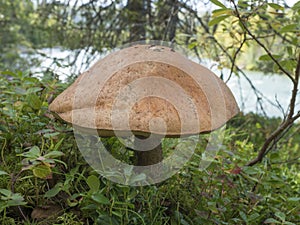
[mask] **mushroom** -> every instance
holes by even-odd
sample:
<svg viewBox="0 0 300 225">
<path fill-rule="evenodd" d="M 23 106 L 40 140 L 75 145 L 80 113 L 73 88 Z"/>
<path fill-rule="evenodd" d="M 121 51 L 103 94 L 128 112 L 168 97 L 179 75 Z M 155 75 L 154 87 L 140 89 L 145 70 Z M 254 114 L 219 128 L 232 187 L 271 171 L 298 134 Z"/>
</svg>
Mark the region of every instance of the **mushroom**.
<svg viewBox="0 0 300 225">
<path fill-rule="evenodd" d="M 65 121 L 85 131 L 97 130 L 99 137 L 125 136 L 134 135 L 134 148 L 137 159 L 136 166 L 145 166 L 157 164 L 163 160 L 161 141 L 163 137 L 171 138 L 176 137 L 181 137 L 210 132 L 222 127 L 225 123 L 240 111 L 230 90 L 223 81 L 207 68 L 192 61 L 169 47 L 148 45 L 135 45 L 112 53 L 100 60 L 87 71 L 80 75 L 71 86 L 64 91 L 50 104 L 49 109 Z"/>
</svg>

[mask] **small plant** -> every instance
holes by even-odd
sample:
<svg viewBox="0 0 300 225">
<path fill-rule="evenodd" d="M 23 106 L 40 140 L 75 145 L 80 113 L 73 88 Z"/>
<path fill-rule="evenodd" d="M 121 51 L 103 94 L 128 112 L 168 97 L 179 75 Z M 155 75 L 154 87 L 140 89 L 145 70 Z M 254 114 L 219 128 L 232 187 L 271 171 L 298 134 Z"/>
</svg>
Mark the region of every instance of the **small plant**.
<svg viewBox="0 0 300 225">
<path fill-rule="evenodd" d="M 55 159 L 64 155 L 64 153 L 55 150 L 48 153 L 44 155 L 42 155 L 40 148 L 36 146 L 33 146 L 29 151 L 18 155 L 25 157 L 22 161 L 23 167 L 22 166 L 22 171 L 28 170 L 32 170 L 34 176 L 38 178 L 44 179 L 48 179 L 52 178 L 52 169 L 55 165 L 56 161 L 57 162 L 64 164 L 66 167 L 65 163 L 57 159 Z"/>
<path fill-rule="evenodd" d="M 20 206 L 28 204 L 24 201 L 24 199 L 22 195 L 18 193 L 14 193 L 11 191 L 7 189 L 0 189 L 0 212 L 3 212 L 2 222 L 4 222 L 6 217 L 6 210 L 11 207 L 16 206 Z"/>
</svg>

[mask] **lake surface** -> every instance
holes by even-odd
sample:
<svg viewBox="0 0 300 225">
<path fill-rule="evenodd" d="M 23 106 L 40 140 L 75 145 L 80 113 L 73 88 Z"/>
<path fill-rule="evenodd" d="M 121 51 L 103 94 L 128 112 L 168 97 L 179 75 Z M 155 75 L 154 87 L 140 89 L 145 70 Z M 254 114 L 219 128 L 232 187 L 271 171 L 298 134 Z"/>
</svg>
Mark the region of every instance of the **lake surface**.
<svg viewBox="0 0 300 225">
<path fill-rule="evenodd" d="M 235 97 L 240 108 L 244 113 L 253 112 L 269 116 L 270 117 L 283 117 L 283 111 L 286 112 L 291 94 L 292 83 L 290 81 L 286 76 L 275 74 L 264 74 L 261 72 L 255 71 L 245 71 L 246 76 L 249 78 L 259 93 L 257 97 L 255 92 L 245 77 L 241 75 L 239 77 L 233 74 L 227 84 Z M 43 49 L 41 50 L 46 56 L 41 56 L 42 62 L 41 68 L 45 68 L 50 67 L 53 71 L 59 75 L 60 79 L 64 80 L 68 75 L 83 72 L 101 58 L 101 55 L 95 56 L 89 61 L 84 51 L 80 52 L 77 56 L 76 63 L 71 67 L 67 65 L 75 59 L 75 54 L 69 51 L 64 51 L 56 48 L 54 49 Z M 220 75 L 220 71 L 217 71 L 214 63 L 208 61 L 202 65 L 205 65 L 218 75 Z M 229 74 L 229 70 L 223 71 L 224 80 L 227 80 Z M 298 92 L 298 98 L 296 110 L 300 110 L 300 95 Z M 261 100 L 260 101 L 264 110 L 261 110 L 261 107 L 258 103 L 258 96 Z M 53 63 L 53 58 L 56 58 L 58 63 Z"/>
</svg>

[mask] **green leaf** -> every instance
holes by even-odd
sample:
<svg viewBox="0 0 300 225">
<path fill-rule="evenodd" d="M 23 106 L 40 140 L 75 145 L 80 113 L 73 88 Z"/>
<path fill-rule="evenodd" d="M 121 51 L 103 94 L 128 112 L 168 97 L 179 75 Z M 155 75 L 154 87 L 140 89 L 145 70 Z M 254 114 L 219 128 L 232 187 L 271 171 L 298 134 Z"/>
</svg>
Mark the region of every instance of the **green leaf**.
<svg viewBox="0 0 300 225">
<path fill-rule="evenodd" d="M 50 138 L 56 136 L 60 134 L 59 132 L 55 132 L 51 133 L 47 133 L 43 135 L 45 138 Z"/>
<path fill-rule="evenodd" d="M 287 48 L 287 51 L 290 56 L 294 55 L 293 54 L 293 48 L 290 46 L 285 47 Z"/>
<path fill-rule="evenodd" d="M 260 55 L 259 60 L 264 61 L 268 61 L 272 60 L 270 56 L 266 54 L 261 56 Z M 283 57 L 280 55 L 272 55 L 275 59 L 279 59 Z"/>
<path fill-rule="evenodd" d="M 238 2 L 238 6 L 242 8 L 246 8 L 250 5 L 246 2 L 248 1 L 243 1 L 239 0 Z"/>
<path fill-rule="evenodd" d="M 297 224 L 290 222 L 286 221 L 281 224 L 288 225 L 295 225 Z"/>
<path fill-rule="evenodd" d="M 9 207 L 14 206 L 25 205 L 28 203 L 24 202 L 24 198 L 18 193 L 13 193 L 11 196 L 10 200 L 7 201 L 7 204 Z"/>
<path fill-rule="evenodd" d="M 33 146 L 29 151 L 18 155 L 18 156 L 22 156 L 30 159 L 35 159 L 41 156 L 40 150 L 38 146 Z"/>
<path fill-rule="evenodd" d="M 52 173 L 51 168 L 48 166 L 43 164 L 35 166 L 33 169 L 32 168 L 34 176 L 42 179 L 47 179 Z"/>
<path fill-rule="evenodd" d="M 297 61 L 296 60 L 292 60 L 288 59 L 286 60 L 282 60 L 280 63 L 281 65 L 287 69 L 287 70 L 291 71 L 295 70 L 293 69 L 296 68 L 297 64 Z"/>
<path fill-rule="evenodd" d="M 213 11 L 212 14 L 213 12 L 213 17 L 217 17 L 221 15 L 232 15 L 232 10 L 230 9 L 224 8 L 226 9 L 218 9 Z"/>
<path fill-rule="evenodd" d="M 189 225 L 189 224 L 186 220 L 182 219 L 180 220 L 180 224 L 185 225 Z"/>
<path fill-rule="evenodd" d="M 269 6 L 276 10 L 284 10 L 284 7 L 279 5 L 279 4 L 272 3 L 268 3 Z"/>
<path fill-rule="evenodd" d="M 1 71 L 2 76 L 3 75 L 7 75 L 11 76 L 16 77 L 16 74 L 14 72 L 10 71 Z"/>
<path fill-rule="evenodd" d="M 26 95 L 26 90 L 22 88 L 18 87 L 15 88 L 15 93 L 21 95 Z M 13 92 L 10 94 L 15 94 Z"/>
<path fill-rule="evenodd" d="M 0 170 L 0 175 L 8 175 L 8 173 L 4 171 Z"/>
<path fill-rule="evenodd" d="M 248 221 L 247 216 L 243 211 L 239 211 L 239 214 L 244 221 L 245 222 L 247 223 Z"/>
<path fill-rule="evenodd" d="M 300 197 L 290 197 L 292 198 L 287 198 L 287 201 L 293 202 L 297 202 L 300 201 Z"/>
<path fill-rule="evenodd" d="M 63 138 L 57 143 L 56 144 L 53 149 L 55 151 L 57 151 L 63 142 L 64 140 L 64 138 Z"/>
<path fill-rule="evenodd" d="M 224 20 L 228 17 L 230 16 L 228 15 L 225 15 L 217 17 L 214 18 L 210 21 L 209 21 L 208 25 L 211 26 L 215 25 Z"/>
<path fill-rule="evenodd" d="M 193 49 L 199 45 L 200 44 L 196 41 L 193 41 L 188 44 L 188 49 Z"/>
<path fill-rule="evenodd" d="M 265 220 L 264 223 L 265 224 L 272 224 L 270 223 L 280 224 L 281 222 L 276 220 L 272 218 L 269 218 Z"/>
<path fill-rule="evenodd" d="M 226 8 L 226 6 L 219 1 L 217 0 L 211 0 L 212 3 L 222 8 Z"/>
<path fill-rule="evenodd" d="M 295 3 L 292 7 L 293 10 L 299 10 L 300 8 L 300 1 L 299 1 Z"/>
<path fill-rule="evenodd" d="M 67 164 L 63 161 L 62 160 L 54 159 L 53 160 L 54 162 L 59 163 L 65 166 L 65 168 L 68 168 Z"/>
<path fill-rule="evenodd" d="M 218 213 L 218 208 L 217 210 L 216 202 L 208 202 L 207 205 L 208 209 L 214 213 Z"/>
<path fill-rule="evenodd" d="M 100 185 L 100 183 L 99 178 L 94 175 L 90 175 L 87 179 L 86 181 L 89 187 L 91 192 L 93 193 L 99 191 Z"/>
<path fill-rule="evenodd" d="M 277 212 L 276 211 L 275 216 L 281 220 L 281 221 L 285 221 L 286 215 L 282 212 Z"/>
<path fill-rule="evenodd" d="M 248 221 L 251 221 L 256 219 L 261 215 L 257 213 L 254 213 L 250 215 L 248 219 Z"/>
<path fill-rule="evenodd" d="M 52 151 L 44 155 L 44 157 L 49 159 L 56 158 L 60 157 L 64 155 L 64 153 L 60 151 Z"/>
<path fill-rule="evenodd" d="M 10 190 L 6 189 L 0 189 L 0 193 L 5 196 L 8 197 L 12 195 L 12 192 Z"/>
<path fill-rule="evenodd" d="M 28 89 L 27 88 L 26 94 L 29 94 L 38 92 L 44 89 L 37 87 L 33 87 Z"/>
<path fill-rule="evenodd" d="M 57 183 L 53 188 L 47 191 L 44 195 L 45 198 L 50 198 L 55 196 L 60 192 L 62 187 L 62 183 Z"/>
<path fill-rule="evenodd" d="M 26 101 L 31 108 L 37 110 L 39 110 L 40 109 L 42 105 L 42 101 L 40 99 L 36 94 L 33 93 L 28 95 L 27 94 Z"/>
<path fill-rule="evenodd" d="M 249 175 L 254 175 L 259 173 L 259 170 L 258 172 L 257 168 L 247 166 L 243 168 L 243 172 Z"/>
<path fill-rule="evenodd" d="M 283 27 L 282 27 L 280 31 L 279 30 L 280 33 L 293 32 L 297 31 L 297 29 L 296 29 L 298 24 L 293 23 L 295 24 L 290 24 Z"/>
<path fill-rule="evenodd" d="M 104 204 L 109 205 L 110 203 L 109 199 L 105 197 L 102 193 L 96 193 L 91 196 L 92 200 L 93 200 L 98 203 L 100 204 Z"/>
</svg>

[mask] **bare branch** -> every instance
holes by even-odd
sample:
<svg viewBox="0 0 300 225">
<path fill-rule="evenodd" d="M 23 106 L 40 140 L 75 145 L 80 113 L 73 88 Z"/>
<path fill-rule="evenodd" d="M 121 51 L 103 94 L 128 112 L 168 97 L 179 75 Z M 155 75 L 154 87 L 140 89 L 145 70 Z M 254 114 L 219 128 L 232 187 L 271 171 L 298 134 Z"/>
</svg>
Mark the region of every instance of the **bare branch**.
<svg viewBox="0 0 300 225">
<path fill-rule="evenodd" d="M 233 62 L 235 62 L 231 64 L 231 67 L 229 76 L 226 81 L 225 83 L 227 83 L 230 79 L 233 73 L 233 72 L 235 65 L 236 59 L 243 46 L 247 39 L 246 40 L 246 35 L 244 35 L 244 38 L 237 50 L 236 50 L 232 59 Z"/>
</svg>

